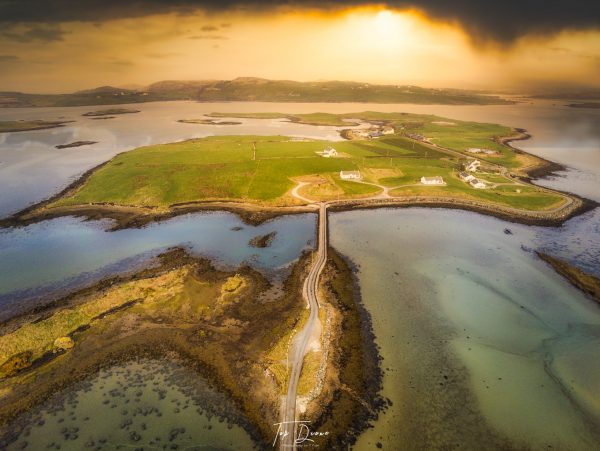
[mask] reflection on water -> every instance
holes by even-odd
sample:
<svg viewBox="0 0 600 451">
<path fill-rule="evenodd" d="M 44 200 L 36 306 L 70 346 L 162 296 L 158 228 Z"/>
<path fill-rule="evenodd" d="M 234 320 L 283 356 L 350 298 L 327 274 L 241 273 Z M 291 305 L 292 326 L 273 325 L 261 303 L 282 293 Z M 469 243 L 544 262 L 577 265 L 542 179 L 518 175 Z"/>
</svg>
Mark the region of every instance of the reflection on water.
<svg viewBox="0 0 600 451">
<path fill-rule="evenodd" d="M 9 314 L 9 305 L 24 305 L 25 301 L 34 299 L 41 294 L 48 300 L 50 292 L 59 288 L 81 286 L 127 269 L 134 269 L 147 262 L 152 257 L 170 247 L 183 246 L 190 249 L 194 254 L 209 257 L 226 266 L 237 266 L 244 262 L 251 263 L 255 268 L 271 272 L 284 269 L 298 258 L 303 249 L 311 244 L 315 233 L 315 214 L 296 215 L 277 218 L 258 226 L 250 226 L 243 223 L 237 215 L 225 212 L 212 212 L 191 214 L 174 218 L 139 229 L 128 229 L 111 232 L 105 231 L 106 221 L 89 221 L 68 217 L 46 221 L 25 227 L 0 230 L 0 319 Z M 254 237 L 277 231 L 275 238 L 269 247 L 259 248 L 249 246 L 248 242 Z"/>
<path fill-rule="evenodd" d="M 8 450 L 59 450 L 174 449 L 249 450 L 253 448 L 253 441 L 243 428 L 234 424 L 232 418 L 239 418 L 239 413 L 226 397 L 213 390 L 194 373 L 176 364 L 166 361 L 141 360 L 99 371 L 98 375 L 82 384 L 76 390 L 58 395 L 29 416 L 24 422 L 22 432 Z"/>
<path fill-rule="evenodd" d="M 513 235 L 504 234 L 505 222 L 473 213 L 443 210 L 409 209 L 339 213 L 331 215 L 331 244 L 356 262 L 364 303 L 372 315 L 374 328 L 384 361 L 384 395 L 393 400 L 393 405 L 361 439 L 357 449 L 371 449 L 378 440 L 388 449 L 397 447 L 411 449 L 461 447 L 518 447 L 572 449 L 593 449 L 600 438 L 600 307 L 572 287 L 532 253 L 522 249 L 534 246 L 537 228 L 510 224 Z"/>
</svg>

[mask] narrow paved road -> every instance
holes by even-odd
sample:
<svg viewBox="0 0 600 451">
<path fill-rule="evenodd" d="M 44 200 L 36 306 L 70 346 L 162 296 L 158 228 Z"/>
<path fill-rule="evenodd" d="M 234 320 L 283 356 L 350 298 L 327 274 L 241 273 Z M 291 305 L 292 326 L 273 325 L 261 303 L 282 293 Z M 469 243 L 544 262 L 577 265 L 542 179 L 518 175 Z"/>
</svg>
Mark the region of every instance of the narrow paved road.
<svg viewBox="0 0 600 451">
<path fill-rule="evenodd" d="M 327 207 L 326 203 L 320 203 L 319 212 L 318 248 L 312 266 L 303 286 L 303 296 L 309 305 L 310 311 L 309 317 L 304 327 L 295 337 L 290 360 L 291 368 L 282 421 L 282 429 L 283 435 L 280 442 L 280 449 L 289 451 L 296 448 L 295 440 L 296 434 L 296 407 L 297 389 L 305 354 L 315 325 L 318 319 L 319 304 L 318 299 L 318 284 L 321 273 L 325 265 L 327 257 Z"/>
</svg>

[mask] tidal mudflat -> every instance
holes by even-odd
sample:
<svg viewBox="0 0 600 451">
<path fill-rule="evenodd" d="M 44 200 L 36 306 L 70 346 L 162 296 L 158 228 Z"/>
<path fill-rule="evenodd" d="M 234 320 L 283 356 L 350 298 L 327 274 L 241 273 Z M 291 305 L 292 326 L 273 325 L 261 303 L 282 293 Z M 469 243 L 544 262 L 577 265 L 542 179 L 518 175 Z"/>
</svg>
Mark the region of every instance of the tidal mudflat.
<svg viewBox="0 0 600 451">
<path fill-rule="evenodd" d="M 357 265 L 363 303 L 371 315 L 385 370 L 382 395 L 394 403 L 359 440 L 356 449 L 371 449 L 378 441 L 387 449 L 459 448 L 476 449 L 484 442 L 488 448 L 575 449 L 593 449 L 600 438 L 600 310 L 595 302 L 585 297 L 528 250 L 536 238 L 536 228 L 515 225 L 473 213 L 415 208 L 411 209 L 337 213 L 331 216 L 331 244 Z M 503 232 L 508 225 L 513 234 Z"/>
</svg>

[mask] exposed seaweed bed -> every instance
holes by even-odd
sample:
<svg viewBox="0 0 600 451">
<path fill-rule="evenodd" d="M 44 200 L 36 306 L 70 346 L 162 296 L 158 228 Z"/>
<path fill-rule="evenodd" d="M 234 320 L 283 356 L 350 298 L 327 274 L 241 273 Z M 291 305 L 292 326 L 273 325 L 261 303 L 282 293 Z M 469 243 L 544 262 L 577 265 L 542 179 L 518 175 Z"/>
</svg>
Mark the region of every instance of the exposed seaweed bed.
<svg viewBox="0 0 600 451">
<path fill-rule="evenodd" d="M 274 231 L 264 235 L 254 237 L 249 241 L 249 245 L 253 247 L 260 248 L 265 248 L 270 246 L 278 233 Z"/>
</svg>

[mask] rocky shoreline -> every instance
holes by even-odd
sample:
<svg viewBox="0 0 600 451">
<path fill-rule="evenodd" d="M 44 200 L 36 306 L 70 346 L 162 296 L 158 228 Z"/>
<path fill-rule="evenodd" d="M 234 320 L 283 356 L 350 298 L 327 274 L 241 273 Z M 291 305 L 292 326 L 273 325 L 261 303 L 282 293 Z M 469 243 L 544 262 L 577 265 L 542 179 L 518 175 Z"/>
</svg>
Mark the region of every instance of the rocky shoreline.
<svg viewBox="0 0 600 451">
<path fill-rule="evenodd" d="M 325 449 L 346 449 L 352 446 L 358 438 L 386 408 L 390 401 L 381 397 L 380 393 L 383 386 L 383 373 L 381 365 L 381 359 L 372 326 L 370 314 L 362 303 L 359 283 L 356 275 L 357 269 L 351 261 L 330 247 L 327 265 L 324 271 L 322 287 L 327 302 L 341 317 L 332 321 L 332 332 L 330 336 L 328 364 L 321 393 L 312 403 L 320 408 L 312 410 L 310 431 L 328 432 L 327 437 L 319 437 L 319 446 Z"/>
<path fill-rule="evenodd" d="M 554 162 L 535 155 L 534 156 L 537 161 L 537 165 L 535 167 L 523 169 L 527 176 L 522 179 L 528 181 L 540 179 L 554 175 L 559 172 L 567 170 L 567 167 L 559 163 Z M 512 149 L 516 153 L 522 155 L 532 155 L 512 145 L 513 142 L 529 140 L 531 136 L 525 129 L 515 128 L 516 133 L 515 135 L 499 138 L 498 141 L 500 144 L 505 145 Z"/>
<path fill-rule="evenodd" d="M 580 215 L 597 207 L 597 203 L 587 199 L 576 197 L 574 203 L 563 211 L 561 210 L 553 213 L 537 212 L 527 212 L 493 204 L 456 198 L 415 197 L 391 199 L 355 200 L 329 206 L 329 211 L 343 211 L 379 208 L 408 208 L 415 207 L 456 209 L 474 212 L 494 217 L 515 223 L 540 226 L 557 227 L 572 218 Z"/>
<path fill-rule="evenodd" d="M 565 261 L 540 251 L 536 251 L 536 255 L 542 260 L 550 265 L 554 270 L 582 292 L 596 301 L 600 306 L 600 278 L 587 273 Z"/>
</svg>

